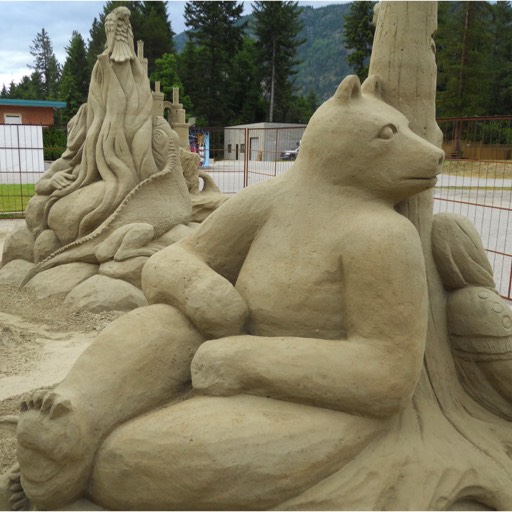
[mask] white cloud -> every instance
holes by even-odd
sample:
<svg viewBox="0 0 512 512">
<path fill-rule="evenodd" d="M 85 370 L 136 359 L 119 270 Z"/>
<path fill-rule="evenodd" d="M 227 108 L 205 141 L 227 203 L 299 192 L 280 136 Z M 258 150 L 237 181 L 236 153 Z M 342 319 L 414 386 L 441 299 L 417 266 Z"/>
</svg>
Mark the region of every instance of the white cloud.
<svg viewBox="0 0 512 512">
<path fill-rule="evenodd" d="M 47 31 L 52 42 L 54 51 L 59 62 L 63 63 L 66 56 L 65 48 L 69 43 L 73 30 L 78 30 L 87 42 L 92 21 L 103 9 L 104 2 L 92 1 L 0 1 L 0 10 L 2 18 L 2 36 L 0 40 L 0 87 L 4 84 L 8 85 L 12 81 L 17 82 L 25 75 L 30 74 L 30 70 L 27 66 L 33 63 L 33 58 L 29 51 L 35 37 L 43 28 Z"/>
</svg>

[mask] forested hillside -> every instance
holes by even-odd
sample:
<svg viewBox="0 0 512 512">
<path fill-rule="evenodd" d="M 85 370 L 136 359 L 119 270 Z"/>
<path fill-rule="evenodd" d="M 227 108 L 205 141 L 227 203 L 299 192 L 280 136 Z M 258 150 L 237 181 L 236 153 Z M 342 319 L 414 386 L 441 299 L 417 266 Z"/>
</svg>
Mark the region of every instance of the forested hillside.
<svg viewBox="0 0 512 512">
<path fill-rule="evenodd" d="M 299 94 L 305 96 L 313 90 L 316 94 L 318 99 L 322 101 L 330 97 L 343 77 L 351 72 L 346 58 L 347 52 L 344 47 L 343 38 L 343 29 L 344 17 L 350 8 L 350 4 L 335 4 L 319 8 L 305 7 L 301 15 L 304 25 L 301 36 L 305 38 L 306 42 L 298 48 L 297 57 L 303 62 L 298 68 L 296 83 Z"/>
<path fill-rule="evenodd" d="M 344 17 L 350 9 L 350 3 L 314 8 L 310 6 L 304 7 L 300 17 L 305 26 L 299 36 L 307 41 L 297 49 L 297 58 L 303 63 L 298 66 L 296 79 L 297 93 L 302 96 L 307 96 L 310 92 L 314 91 L 319 101 L 323 101 L 331 96 L 341 79 L 351 71 L 346 59 L 347 53 L 344 47 L 343 38 L 343 31 Z M 181 52 L 185 46 L 187 39 L 186 31 L 174 37 L 176 51 Z M 240 22 L 248 22 L 247 33 L 252 36 L 253 14 L 241 18 Z"/>
</svg>

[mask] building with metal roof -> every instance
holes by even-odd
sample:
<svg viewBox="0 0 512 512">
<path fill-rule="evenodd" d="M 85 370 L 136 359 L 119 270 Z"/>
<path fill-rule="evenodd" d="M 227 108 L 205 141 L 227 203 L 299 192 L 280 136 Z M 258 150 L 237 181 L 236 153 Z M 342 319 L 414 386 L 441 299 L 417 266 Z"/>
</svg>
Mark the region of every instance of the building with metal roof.
<svg viewBox="0 0 512 512">
<path fill-rule="evenodd" d="M 66 102 L 58 101 L 36 100 L 12 99 L 0 98 L 0 124 L 20 124 L 27 125 L 50 126 L 54 125 L 54 111 L 58 109 L 66 108 Z"/>
</svg>

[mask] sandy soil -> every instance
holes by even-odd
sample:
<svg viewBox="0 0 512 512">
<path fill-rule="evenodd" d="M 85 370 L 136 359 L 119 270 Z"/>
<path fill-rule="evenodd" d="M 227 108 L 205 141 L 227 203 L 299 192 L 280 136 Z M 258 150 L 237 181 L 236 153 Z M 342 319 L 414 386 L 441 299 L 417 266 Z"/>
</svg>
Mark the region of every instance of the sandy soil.
<svg viewBox="0 0 512 512">
<path fill-rule="evenodd" d="M 62 380 L 76 359 L 102 329 L 114 319 L 123 314 L 119 312 L 96 314 L 64 307 L 61 300 L 37 300 L 31 292 L 0 284 L 0 475 L 15 463 L 15 434 L 19 405 L 23 396 L 37 389 L 52 388 Z M 0 252 L 7 233 L 18 223 L 15 221 L 0 221 Z"/>
</svg>

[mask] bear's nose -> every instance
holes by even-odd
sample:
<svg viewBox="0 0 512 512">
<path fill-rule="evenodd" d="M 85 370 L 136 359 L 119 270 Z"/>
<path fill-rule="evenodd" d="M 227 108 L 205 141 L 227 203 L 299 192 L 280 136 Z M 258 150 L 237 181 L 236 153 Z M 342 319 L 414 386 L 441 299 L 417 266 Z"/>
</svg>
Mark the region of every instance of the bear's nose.
<svg viewBox="0 0 512 512">
<path fill-rule="evenodd" d="M 445 157 L 444 152 L 443 152 L 438 161 L 438 165 L 441 166 L 443 164 L 444 158 Z"/>
</svg>

